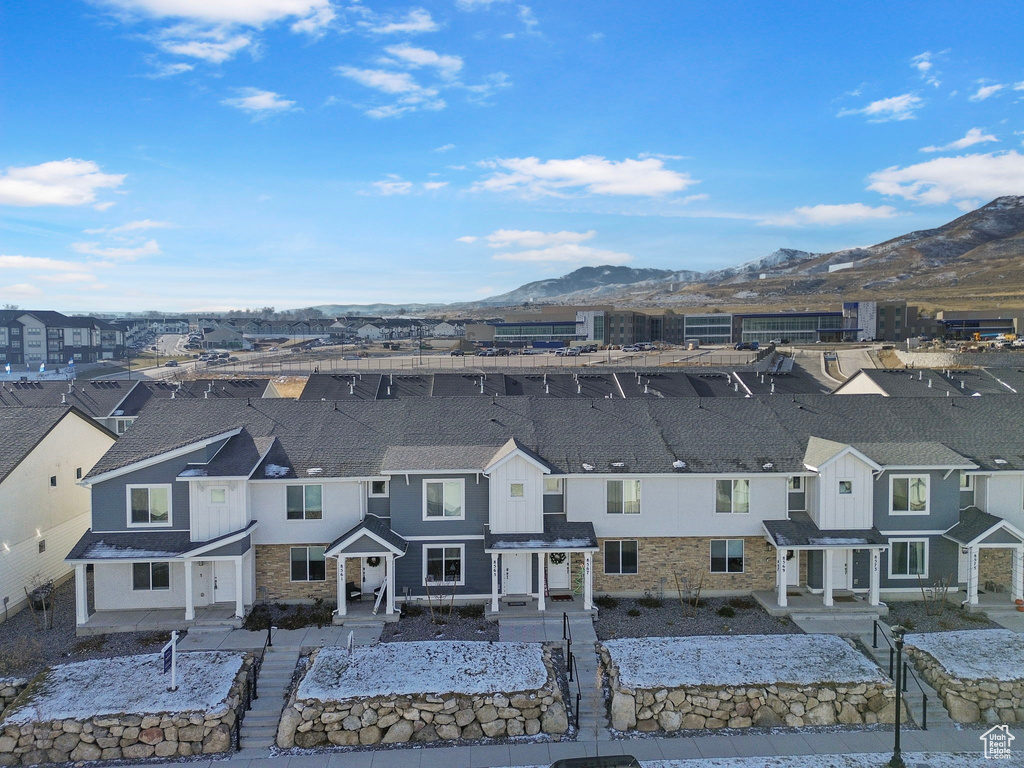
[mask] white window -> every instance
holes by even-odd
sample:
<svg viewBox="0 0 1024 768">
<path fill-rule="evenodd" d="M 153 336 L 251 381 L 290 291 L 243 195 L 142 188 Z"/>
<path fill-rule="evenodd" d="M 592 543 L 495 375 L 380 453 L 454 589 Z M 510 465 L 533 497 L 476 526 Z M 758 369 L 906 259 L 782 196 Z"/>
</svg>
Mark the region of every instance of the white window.
<svg viewBox="0 0 1024 768">
<path fill-rule="evenodd" d="M 928 556 L 928 539 L 891 539 L 888 562 L 889 578 L 927 578 L 928 574 L 927 560 Z"/>
<path fill-rule="evenodd" d="M 125 433 L 130 426 L 133 420 L 127 419 L 116 419 L 115 432 L 119 435 Z"/>
<path fill-rule="evenodd" d="M 798 476 L 794 476 L 789 478 L 788 484 L 788 488 L 790 492 L 803 492 L 803 477 Z"/>
<path fill-rule="evenodd" d="M 959 486 L 961 491 L 974 491 L 974 476 L 972 475 L 961 472 Z"/>
<path fill-rule="evenodd" d="M 744 541 L 740 539 L 724 539 L 722 540 L 711 540 L 710 545 L 710 573 L 744 573 Z"/>
<path fill-rule="evenodd" d="M 604 559 L 604 574 L 621 575 L 638 574 L 638 542 L 634 540 L 607 540 L 603 543 L 605 548 Z"/>
<path fill-rule="evenodd" d="M 749 513 L 749 479 L 736 479 L 734 480 L 716 480 L 716 513 Z"/>
<path fill-rule="evenodd" d="M 309 546 L 307 547 L 290 547 L 290 578 L 291 582 L 326 581 L 325 546 Z"/>
<path fill-rule="evenodd" d="M 460 586 L 465 584 L 465 577 L 463 564 L 465 555 L 465 544 L 456 545 L 425 546 L 423 550 L 423 585 Z"/>
<path fill-rule="evenodd" d="M 133 590 L 140 591 L 170 590 L 169 563 L 163 562 L 139 562 L 132 564 L 132 580 Z"/>
<path fill-rule="evenodd" d="M 891 476 L 890 484 L 891 513 L 895 515 L 928 515 L 929 478 L 926 474 L 921 476 Z"/>
<path fill-rule="evenodd" d="M 510 498 L 523 498 L 525 495 L 525 484 L 521 482 L 513 482 L 509 484 L 509 492 Z"/>
<path fill-rule="evenodd" d="M 171 526 L 171 520 L 170 512 L 171 506 L 171 486 L 167 484 L 150 486 L 130 485 L 126 487 L 128 507 L 128 523 L 129 527 L 152 526 Z"/>
<path fill-rule="evenodd" d="M 606 485 L 606 510 L 608 514 L 640 514 L 641 494 L 641 480 L 607 480 Z"/>
<path fill-rule="evenodd" d="M 223 487 L 215 487 L 209 489 L 209 500 L 211 505 L 222 505 L 227 503 L 227 489 Z"/>
<path fill-rule="evenodd" d="M 286 487 L 286 516 L 288 520 L 318 520 L 323 518 L 322 499 L 322 486 L 318 484 L 312 485 L 290 485 Z"/>
<path fill-rule="evenodd" d="M 464 479 L 448 480 L 423 480 L 423 520 L 458 519 L 465 519 L 465 506 L 464 502 L 465 488 L 465 483 Z"/>
<path fill-rule="evenodd" d="M 370 480 L 369 497 L 389 497 L 389 481 L 385 480 Z"/>
<path fill-rule="evenodd" d="M 544 477 L 544 494 L 562 494 L 562 479 L 557 477 Z"/>
<path fill-rule="evenodd" d="M 853 491 L 853 480 L 838 480 L 838 491 L 839 495 L 852 495 Z"/>
</svg>

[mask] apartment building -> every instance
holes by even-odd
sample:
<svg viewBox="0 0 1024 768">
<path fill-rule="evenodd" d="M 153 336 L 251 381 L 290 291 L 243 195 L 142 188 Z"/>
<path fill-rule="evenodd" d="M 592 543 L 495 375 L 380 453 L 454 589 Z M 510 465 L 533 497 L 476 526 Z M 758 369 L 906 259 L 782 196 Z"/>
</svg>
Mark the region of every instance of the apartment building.
<svg viewBox="0 0 1024 768">
<path fill-rule="evenodd" d="M 94 317 L 77 316 L 71 317 L 50 310 L 0 310 L 0 365 L 8 363 L 20 366 L 37 367 L 42 364 L 51 365 L 64 365 L 73 360 L 77 363 L 87 363 L 101 360 L 123 357 L 125 349 L 124 330 L 113 323 Z"/>
</svg>

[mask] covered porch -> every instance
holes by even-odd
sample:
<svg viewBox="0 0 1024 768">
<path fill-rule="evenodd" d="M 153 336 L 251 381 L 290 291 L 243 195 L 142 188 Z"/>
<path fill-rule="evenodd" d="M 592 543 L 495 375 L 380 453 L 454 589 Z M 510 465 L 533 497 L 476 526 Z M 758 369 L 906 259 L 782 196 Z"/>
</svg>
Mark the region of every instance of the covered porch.
<svg viewBox="0 0 1024 768">
<path fill-rule="evenodd" d="M 964 604 L 969 610 L 1017 610 L 1018 601 L 1024 600 L 1024 533 L 1004 519 L 985 512 L 976 507 L 970 507 L 961 511 L 959 522 L 944 533 L 943 537 L 959 545 L 958 580 L 965 585 L 966 593 Z M 983 573 L 983 553 L 990 554 L 995 550 L 1008 551 L 1009 555 L 999 573 Z"/>
<path fill-rule="evenodd" d="M 560 614 L 572 610 L 593 612 L 593 556 L 598 550 L 597 538 L 592 522 L 574 523 L 544 520 L 544 531 L 525 533 L 485 533 L 485 552 L 491 556 L 491 591 L 487 615 L 515 613 L 519 614 L 545 612 L 549 609 Z"/>
<path fill-rule="evenodd" d="M 871 613 L 884 616 L 888 609 L 880 602 L 881 553 L 887 546 L 885 539 L 875 528 L 863 530 L 821 530 L 808 516 L 804 515 L 785 520 L 764 521 L 763 526 L 768 543 L 776 550 L 776 589 L 772 592 L 755 592 L 754 596 L 772 615 L 787 615 L 795 612 L 850 613 Z M 855 588 L 855 566 L 854 553 L 867 553 L 867 590 Z M 798 567 L 801 556 L 807 560 L 807 574 L 802 578 Z M 820 587 L 812 584 L 820 568 Z"/>
<path fill-rule="evenodd" d="M 379 618 L 378 614 L 382 612 L 386 620 L 398 620 L 395 604 L 395 560 L 405 555 L 408 545 L 405 539 L 393 531 L 388 523 L 376 515 L 368 514 L 359 523 L 333 542 L 325 551 L 325 558 L 335 558 L 337 562 L 337 607 L 335 613 L 335 624 L 362 618 Z M 346 559 L 360 559 L 360 571 L 370 568 L 383 570 L 380 584 L 374 588 L 373 599 L 363 600 L 362 573 L 348 574 Z"/>
</svg>

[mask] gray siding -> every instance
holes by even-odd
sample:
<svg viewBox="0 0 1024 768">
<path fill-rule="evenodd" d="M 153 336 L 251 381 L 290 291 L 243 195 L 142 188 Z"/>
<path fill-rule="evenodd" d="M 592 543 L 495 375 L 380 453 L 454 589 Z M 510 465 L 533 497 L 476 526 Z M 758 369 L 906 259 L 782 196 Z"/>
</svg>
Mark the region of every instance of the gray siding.
<svg viewBox="0 0 1024 768">
<path fill-rule="evenodd" d="M 204 556 L 211 557 L 235 556 L 244 554 L 250 549 L 251 543 L 251 536 L 247 536 L 242 539 L 222 546 L 209 552 Z"/>
<path fill-rule="evenodd" d="M 410 475 L 407 482 L 405 476 L 395 476 L 390 481 L 391 522 L 393 530 L 403 536 L 430 536 L 483 535 L 488 519 L 488 480 L 481 475 L 478 483 L 476 476 L 438 473 L 429 475 Z M 465 520 L 423 520 L 422 480 L 427 479 L 454 479 L 461 478 L 465 480 Z"/>
<path fill-rule="evenodd" d="M 545 494 L 543 497 L 543 514 L 564 514 L 564 494 Z"/>
<path fill-rule="evenodd" d="M 427 593 L 423 585 L 423 546 L 465 545 L 465 559 L 463 564 L 465 571 L 465 585 L 456 588 L 456 596 L 471 594 L 489 594 L 491 589 L 491 556 L 484 552 L 484 544 L 482 540 L 459 541 L 446 541 L 428 542 L 414 541 L 409 543 L 409 549 L 404 556 L 396 560 L 396 597 L 400 598 L 408 594 L 412 596 L 423 596 Z M 450 587 L 443 587 L 440 592 L 450 597 L 452 591 Z M 436 595 L 439 591 L 432 588 L 432 594 Z"/>
<path fill-rule="evenodd" d="M 936 470 L 932 471 L 883 473 L 874 481 L 874 521 L 877 528 L 882 531 L 905 531 L 909 534 L 916 530 L 947 530 L 959 521 L 960 499 L 959 478 L 957 473 L 952 473 L 948 478 L 943 479 L 945 472 Z M 930 475 L 929 515 L 890 515 L 890 478 L 891 474 L 902 475 Z"/>
<path fill-rule="evenodd" d="M 190 530 L 188 483 L 174 480 L 189 462 L 203 462 L 206 457 L 206 449 L 199 449 L 191 453 L 96 484 L 92 488 L 92 530 L 102 532 L 137 530 L 128 528 L 126 485 L 171 484 L 172 523 L 170 530 Z"/>
<path fill-rule="evenodd" d="M 928 577 L 923 580 L 926 586 L 932 585 L 941 578 L 953 584 L 957 584 L 959 548 L 955 543 L 940 536 L 921 536 L 929 540 L 929 548 Z M 909 579 L 905 578 L 893 579 L 888 578 L 888 550 L 883 550 L 881 561 L 881 588 L 884 590 L 888 588 L 920 589 L 920 582 L 915 578 Z"/>
<path fill-rule="evenodd" d="M 372 497 L 367 499 L 367 512 L 383 518 L 390 517 L 390 509 L 391 507 L 390 498 Z"/>
<path fill-rule="evenodd" d="M 788 492 L 788 511 L 806 511 L 806 496 L 805 492 Z"/>
<path fill-rule="evenodd" d="M 853 554 L 852 575 L 852 583 L 854 589 L 868 589 L 870 585 L 870 552 L 863 550 L 855 550 Z"/>
<path fill-rule="evenodd" d="M 822 550 L 808 550 L 806 553 L 808 558 L 807 577 L 807 586 L 813 589 L 823 589 L 823 584 L 822 572 L 823 568 L 824 556 Z"/>
</svg>

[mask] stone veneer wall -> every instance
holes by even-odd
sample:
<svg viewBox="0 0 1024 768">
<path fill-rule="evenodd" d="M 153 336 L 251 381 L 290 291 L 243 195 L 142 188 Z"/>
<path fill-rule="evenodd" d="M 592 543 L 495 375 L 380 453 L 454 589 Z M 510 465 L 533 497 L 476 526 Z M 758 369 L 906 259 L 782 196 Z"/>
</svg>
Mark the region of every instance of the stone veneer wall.
<svg viewBox="0 0 1024 768">
<path fill-rule="evenodd" d="M 17 696 L 28 684 L 28 679 L 22 678 L 0 678 L 0 715 L 1 717 L 7 706 L 12 703 Z"/>
<path fill-rule="evenodd" d="M 979 582 L 982 587 L 990 581 L 1002 586 L 1008 594 L 1012 588 L 1012 548 L 983 548 L 979 550 Z"/>
<path fill-rule="evenodd" d="M 282 714 L 277 737 L 277 746 L 307 748 L 330 745 L 348 746 L 464 739 L 474 739 L 545 734 L 560 735 L 568 732 L 568 718 L 557 678 L 550 648 L 545 648 L 543 656 L 549 679 L 543 688 L 533 691 L 485 694 L 393 695 L 338 701 L 296 700 L 294 691 Z"/>
<path fill-rule="evenodd" d="M 744 572 L 739 574 L 710 573 L 710 541 L 725 537 L 638 537 L 638 573 L 626 575 L 604 574 L 604 539 L 599 539 L 600 551 L 594 554 L 594 594 L 642 593 L 646 590 L 657 590 L 662 576 L 666 579 L 664 587 L 666 596 L 676 595 L 675 572 L 697 575 L 704 574 L 704 591 L 718 590 L 748 592 L 758 590 L 770 590 L 775 588 L 775 563 L 774 550 L 766 551 L 764 537 L 730 537 L 744 539 Z M 572 563 L 574 575 L 582 564 L 582 555 L 574 555 Z"/>
<path fill-rule="evenodd" d="M 285 545 L 255 545 L 255 583 L 258 593 L 259 587 L 266 587 L 268 591 L 268 599 L 272 601 L 311 601 L 318 598 L 333 602 L 337 599 L 337 562 L 335 558 L 326 558 L 326 579 L 322 581 L 309 581 L 295 582 L 291 581 L 290 549 L 294 546 L 326 546 L 321 542 L 308 542 L 303 544 Z M 346 558 L 346 580 L 361 584 L 361 561 L 357 558 Z"/>
<path fill-rule="evenodd" d="M 228 752 L 232 746 L 232 732 L 238 718 L 238 710 L 247 701 L 251 684 L 253 657 L 247 654 L 223 707 L 215 711 L 191 713 L 118 714 L 98 716 L 82 721 L 73 719 L 15 724 L 0 723 L 0 766 L 9 766 L 101 760 L 138 760 L 153 757 L 182 757 Z"/>
<path fill-rule="evenodd" d="M 620 684 L 617 667 L 613 664 L 607 650 L 601 645 L 600 654 L 610 682 L 612 728 L 619 731 L 637 730 L 643 732 L 703 729 L 788 726 L 794 727 L 854 724 L 893 723 L 895 718 L 895 688 L 888 682 L 847 684 L 740 686 L 689 686 L 681 688 L 652 690 L 630 689 Z"/>
<path fill-rule="evenodd" d="M 963 679 L 950 676 L 934 656 L 907 644 L 906 651 L 923 677 L 939 694 L 951 718 L 957 723 L 972 723 L 983 721 L 991 724 L 1001 722 L 1007 723 L 1024 722 L 1024 677 L 1011 681 Z"/>
</svg>

